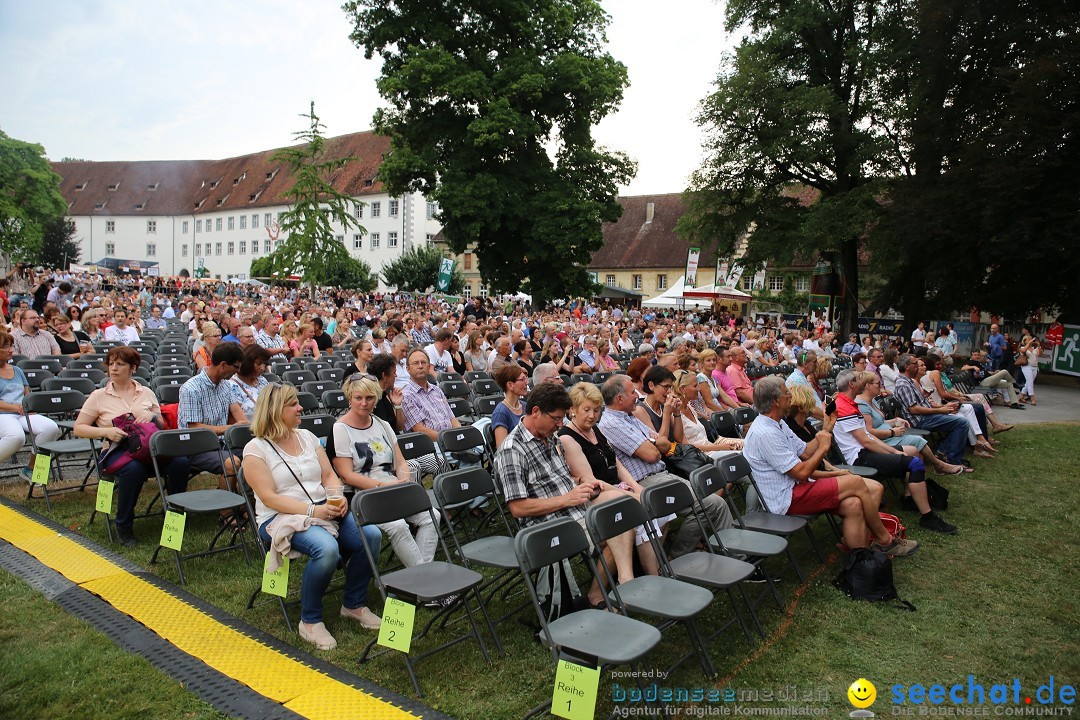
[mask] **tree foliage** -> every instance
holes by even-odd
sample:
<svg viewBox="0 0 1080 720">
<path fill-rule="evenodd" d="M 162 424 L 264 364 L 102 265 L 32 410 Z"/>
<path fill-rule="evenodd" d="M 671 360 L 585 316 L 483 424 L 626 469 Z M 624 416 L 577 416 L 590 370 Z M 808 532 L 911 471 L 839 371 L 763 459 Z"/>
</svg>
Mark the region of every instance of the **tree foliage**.
<svg viewBox="0 0 1080 720">
<path fill-rule="evenodd" d="M 333 287 L 358 290 L 362 292 L 369 292 L 377 287 L 377 276 L 372 273 L 370 267 L 367 263 L 352 256 L 346 252 L 337 264 L 330 270 L 330 274 L 323 284 Z M 292 272 L 283 272 L 277 268 L 289 267 L 289 261 L 281 256 L 284 245 L 269 255 L 252 259 L 249 270 L 249 276 L 253 278 L 280 278 L 290 276 Z"/>
<path fill-rule="evenodd" d="M 436 245 L 415 246 L 414 245 L 383 267 L 381 274 L 385 284 L 404 291 L 424 293 L 434 291 L 444 254 Z M 460 295 L 464 289 L 465 281 L 459 267 L 455 266 L 448 291 L 452 295 Z"/>
<path fill-rule="evenodd" d="M 351 229 L 366 233 L 349 211 L 352 201 L 350 197 L 338 191 L 332 184 L 332 176 L 354 158 L 349 157 L 326 159 L 326 142 L 321 133 L 325 129 L 315 112 L 313 101 L 308 114 L 302 116 L 308 120 L 308 128 L 294 135 L 304 144 L 279 150 L 271 159 L 284 163 L 289 169 L 294 184 L 284 193 L 290 207 L 280 215 L 281 228 L 286 237 L 281 247 L 271 254 L 273 271 L 282 274 L 298 274 L 311 285 L 328 285 L 341 276 L 344 267 L 355 273 L 359 261 L 351 257 L 342 242 L 338 240 L 332 222 L 340 224 L 346 233 Z"/>
<path fill-rule="evenodd" d="M 67 269 L 70 263 L 78 263 L 81 252 L 80 244 L 75 238 L 75 226 L 63 217 L 57 217 L 48 221 L 44 227 L 40 249 L 34 259 L 37 264 L 47 267 Z"/>
<path fill-rule="evenodd" d="M 608 18 L 595 0 L 505 0 L 496 4 L 479 0 L 434 4 L 425 0 L 350 0 L 344 6 L 354 23 L 351 38 L 369 59 L 378 53 L 384 63 L 378 89 L 389 106 L 375 113 L 375 129 L 391 138 L 392 149 L 381 166 L 380 177 L 392 194 L 418 190 L 438 204 L 444 234 L 456 254 L 473 247 L 483 276 L 495 292 L 526 290 L 539 299 L 580 295 L 591 283 L 586 268 L 602 241 L 602 224 L 618 219 L 617 186 L 631 179 L 636 167 L 625 155 L 596 146 L 591 127 L 617 107 L 627 82 L 626 68 L 602 49 Z"/>
<path fill-rule="evenodd" d="M 60 191 L 60 177 L 54 172 L 45 156 L 43 146 L 14 139 L 0 130 L 0 251 L 15 260 L 34 260 L 40 251 L 44 231 L 49 222 L 63 217 L 68 205 Z"/>
</svg>

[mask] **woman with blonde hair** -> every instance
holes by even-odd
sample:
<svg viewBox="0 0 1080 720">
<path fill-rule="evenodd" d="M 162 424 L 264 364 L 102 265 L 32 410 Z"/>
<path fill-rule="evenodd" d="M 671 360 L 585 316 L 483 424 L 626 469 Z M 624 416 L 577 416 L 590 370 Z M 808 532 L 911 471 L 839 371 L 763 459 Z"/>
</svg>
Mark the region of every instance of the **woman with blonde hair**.
<svg viewBox="0 0 1080 720">
<path fill-rule="evenodd" d="M 674 390 L 682 397 L 681 411 L 677 418 L 682 424 L 682 433 L 685 442 L 696 447 L 713 459 L 717 460 L 742 450 L 744 440 L 722 437 L 715 442 L 710 441 L 706 429 L 692 406 L 693 401 L 700 399 L 698 375 L 692 371 L 679 369 L 674 374 Z"/>
<path fill-rule="evenodd" d="M 372 574 L 362 543 L 366 543 L 377 558 L 381 544 L 381 532 L 374 526 L 358 527 L 342 495 L 343 486 L 317 437 L 309 431 L 299 428 L 302 411 L 295 386 L 275 382 L 258 396 L 251 428 L 254 438 L 244 448 L 243 470 L 245 479 L 254 492 L 257 529 L 266 543 L 283 554 L 300 553 L 310 557 L 304 568 L 301 589 L 301 621 L 298 626 L 300 637 L 324 650 L 334 649 L 338 644 L 323 622 L 323 596 L 339 564 L 345 565 L 345 590 L 340 616 L 360 622 L 363 628 L 378 630 L 382 620 L 365 606 L 368 587 Z M 328 491 L 332 491 L 334 502 L 328 502 Z"/>
<path fill-rule="evenodd" d="M 222 332 L 216 323 L 210 321 L 206 321 L 201 323 L 202 343 L 193 353 L 193 358 L 198 371 L 212 364 L 211 363 L 211 357 L 214 349 L 220 344 L 222 337 Z"/>
<path fill-rule="evenodd" d="M 295 338 L 290 340 L 289 346 L 294 358 L 305 357 L 319 358 L 321 354 L 314 338 L 314 326 L 309 323 L 302 323 L 298 328 Z"/>
<path fill-rule="evenodd" d="M 104 342 L 104 332 L 102 328 L 102 322 L 101 311 L 97 309 L 90 309 L 84 313 L 82 317 L 83 331 L 90 340 L 91 343 L 99 343 Z"/>
<path fill-rule="evenodd" d="M 409 482 L 413 481 L 413 472 L 403 457 L 392 428 L 384 421 L 372 413 L 382 394 L 380 384 L 368 375 L 356 374 L 344 382 L 343 392 L 349 403 L 349 410 L 334 423 L 334 439 L 335 457 L 331 460 L 334 468 L 345 483 L 359 490 L 366 490 L 389 484 Z M 388 536 L 395 553 L 406 567 L 431 562 L 438 546 L 438 531 L 428 512 L 420 512 L 403 519 L 378 525 L 379 529 Z M 436 510 L 435 519 L 440 518 Z"/>
<path fill-rule="evenodd" d="M 467 346 L 464 351 L 466 366 L 472 371 L 488 371 L 487 356 L 482 347 L 483 341 L 483 334 L 481 330 L 477 329 L 470 332 L 468 336 Z"/>
</svg>

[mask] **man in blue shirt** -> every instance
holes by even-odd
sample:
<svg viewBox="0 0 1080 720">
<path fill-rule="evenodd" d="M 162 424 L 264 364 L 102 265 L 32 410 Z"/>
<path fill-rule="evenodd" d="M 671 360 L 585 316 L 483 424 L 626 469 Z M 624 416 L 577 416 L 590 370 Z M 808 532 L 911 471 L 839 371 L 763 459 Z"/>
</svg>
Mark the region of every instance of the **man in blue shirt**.
<svg viewBox="0 0 1080 720">
<path fill-rule="evenodd" d="M 1000 333 L 998 324 L 995 323 L 990 326 L 990 334 L 987 341 L 988 356 L 994 370 L 1001 369 L 1001 363 L 1006 342 L 1004 336 Z"/>
</svg>

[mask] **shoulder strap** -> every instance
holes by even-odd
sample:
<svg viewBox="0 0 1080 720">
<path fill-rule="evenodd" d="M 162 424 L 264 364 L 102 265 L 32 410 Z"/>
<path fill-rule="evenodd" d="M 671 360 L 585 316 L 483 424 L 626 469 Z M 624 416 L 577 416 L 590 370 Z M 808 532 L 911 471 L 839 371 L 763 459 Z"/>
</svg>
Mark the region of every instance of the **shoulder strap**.
<svg viewBox="0 0 1080 720">
<path fill-rule="evenodd" d="M 276 446 L 271 440 L 264 440 L 271 448 L 279 458 L 301 488 L 311 503 L 315 503 L 304 486 Z M 303 443 L 301 439 L 301 446 Z"/>
</svg>

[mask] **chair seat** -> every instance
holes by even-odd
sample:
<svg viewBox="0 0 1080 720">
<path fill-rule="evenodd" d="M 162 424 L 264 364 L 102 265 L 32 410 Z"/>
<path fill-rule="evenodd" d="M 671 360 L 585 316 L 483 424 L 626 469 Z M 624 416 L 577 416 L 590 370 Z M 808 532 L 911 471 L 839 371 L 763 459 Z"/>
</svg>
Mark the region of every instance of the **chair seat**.
<svg viewBox="0 0 1080 720">
<path fill-rule="evenodd" d="M 864 466 L 850 465 L 842 464 L 834 466 L 838 469 L 865 478 L 871 478 L 877 475 L 878 473 L 877 469 Z"/>
<path fill-rule="evenodd" d="M 682 580 L 712 587 L 723 588 L 732 586 L 744 580 L 755 572 L 755 565 L 741 560 L 707 552 L 693 552 L 670 560 L 670 564 L 677 577 Z"/>
<path fill-rule="evenodd" d="M 681 619 L 694 617 L 706 608 L 714 600 L 711 591 L 697 585 L 671 578 L 649 575 L 643 575 L 618 586 L 618 595 L 629 610 L 665 619 Z"/>
<path fill-rule="evenodd" d="M 807 525 L 807 520 L 797 516 L 781 515 L 759 511 L 745 513 L 742 518 L 747 529 L 778 535 L 788 535 L 802 530 Z"/>
<path fill-rule="evenodd" d="M 481 574 L 470 569 L 439 561 L 435 561 L 399 570 L 382 576 L 384 583 L 388 589 L 416 597 L 419 602 L 423 602 L 440 599 L 453 594 L 461 594 L 465 591 L 480 584 L 484 579 Z"/>
<path fill-rule="evenodd" d="M 497 535 L 478 539 L 465 544 L 462 548 L 462 553 L 469 561 L 480 565 L 502 569 L 518 568 L 513 538 L 503 535 Z"/>
<path fill-rule="evenodd" d="M 559 647 L 597 657 L 600 664 L 629 664 L 639 659 L 652 650 L 661 641 L 661 632 L 654 627 L 636 620 L 602 610 L 582 610 L 559 618 L 548 625 L 554 643 Z M 546 646 L 547 639 L 542 630 L 538 636 Z"/>
<path fill-rule="evenodd" d="M 710 539 L 717 548 L 716 538 L 718 537 L 726 549 L 731 552 L 753 556 L 774 556 L 784 553 L 788 544 L 785 538 L 771 534 L 738 528 L 727 528 L 717 532 L 716 536 Z"/>
<path fill-rule="evenodd" d="M 170 494 L 167 498 L 169 506 L 179 508 L 186 511 L 204 513 L 234 509 L 245 506 L 245 500 L 239 494 L 219 489 L 206 489 Z"/>
<path fill-rule="evenodd" d="M 83 452 L 90 452 L 96 448 L 91 439 L 76 438 L 76 439 L 61 440 L 39 443 L 38 449 L 47 453 L 56 454 L 63 454 Z"/>
</svg>

